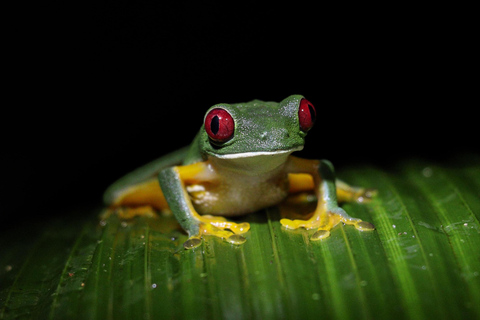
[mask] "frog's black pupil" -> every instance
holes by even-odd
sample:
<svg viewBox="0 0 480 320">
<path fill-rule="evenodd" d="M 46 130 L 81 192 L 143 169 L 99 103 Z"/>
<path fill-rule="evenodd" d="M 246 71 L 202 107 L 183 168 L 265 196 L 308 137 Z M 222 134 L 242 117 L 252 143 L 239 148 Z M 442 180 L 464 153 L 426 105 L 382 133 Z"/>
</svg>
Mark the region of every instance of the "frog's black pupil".
<svg viewBox="0 0 480 320">
<path fill-rule="evenodd" d="M 211 129 L 212 133 L 216 135 L 218 133 L 219 129 L 219 118 L 218 116 L 214 116 L 211 121 Z"/>
<path fill-rule="evenodd" d="M 314 108 L 310 105 L 308 105 L 309 111 L 311 116 L 311 120 L 313 124 L 314 123 L 316 118 L 316 114 Z"/>
</svg>

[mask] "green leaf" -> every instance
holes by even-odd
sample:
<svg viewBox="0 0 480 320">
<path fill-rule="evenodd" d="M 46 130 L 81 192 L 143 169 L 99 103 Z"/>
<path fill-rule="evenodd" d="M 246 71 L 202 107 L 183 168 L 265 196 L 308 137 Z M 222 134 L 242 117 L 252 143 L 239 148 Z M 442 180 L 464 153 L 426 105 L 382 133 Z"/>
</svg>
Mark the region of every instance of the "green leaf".
<svg viewBox="0 0 480 320">
<path fill-rule="evenodd" d="M 237 246 L 209 237 L 198 249 L 184 250 L 182 244 L 187 238 L 171 216 L 122 221 L 114 216 L 101 224 L 96 218 L 101 209 L 82 210 L 81 219 L 67 211 L 62 218 L 33 226 L 29 229 L 3 234 L 0 238 L 0 319 L 296 319 L 480 319 L 480 158 L 471 156 L 466 162 L 459 160 L 453 164 L 441 165 L 418 161 L 407 161 L 387 170 L 371 166 L 343 169 L 338 172 L 340 178 L 353 184 L 378 189 L 378 196 L 368 204 L 349 203 L 343 206 L 348 213 L 376 224 L 375 232 L 360 232 L 349 226 L 336 226 L 329 238 L 314 243 L 309 240 L 310 231 L 288 231 L 281 228 L 279 209 L 271 208 L 242 218 L 252 224 L 245 245 Z"/>
</svg>

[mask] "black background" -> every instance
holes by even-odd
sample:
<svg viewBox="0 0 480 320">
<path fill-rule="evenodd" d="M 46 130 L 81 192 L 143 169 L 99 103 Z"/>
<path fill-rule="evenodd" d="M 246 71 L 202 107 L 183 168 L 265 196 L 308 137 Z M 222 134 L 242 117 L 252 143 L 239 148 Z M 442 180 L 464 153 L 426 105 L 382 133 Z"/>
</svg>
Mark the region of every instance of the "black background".
<svg viewBox="0 0 480 320">
<path fill-rule="evenodd" d="M 478 106 L 473 39 L 469 32 L 473 23 L 463 10 L 446 7 L 365 7 L 288 4 L 281 6 L 259 6 L 257 2 L 229 3 L 206 5 L 199 2 L 170 4 L 165 1 L 144 0 L 124 1 L 50 2 L 34 8 L 16 10 L 3 45 L 8 57 L 5 62 L 2 126 L 2 165 L 0 221 L 3 227 L 36 218 L 44 218 L 64 213 L 75 207 L 101 203 L 102 192 L 112 181 L 133 169 L 163 154 L 190 143 L 202 123 L 204 112 L 209 106 L 221 102 L 237 102 L 255 99 L 279 101 L 291 94 L 303 94 L 316 106 L 319 117 L 315 127 L 309 134 L 303 157 L 330 159 L 338 168 L 368 163 L 387 168 L 406 157 L 442 162 L 465 152 L 478 152 Z"/>
</svg>

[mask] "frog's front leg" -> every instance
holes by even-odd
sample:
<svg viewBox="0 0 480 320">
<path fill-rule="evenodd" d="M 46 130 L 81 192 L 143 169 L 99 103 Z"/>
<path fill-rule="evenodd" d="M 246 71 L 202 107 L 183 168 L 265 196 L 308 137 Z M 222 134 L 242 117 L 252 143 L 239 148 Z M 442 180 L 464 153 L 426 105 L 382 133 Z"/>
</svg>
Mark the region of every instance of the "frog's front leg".
<svg viewBox="0 0 480 320">
<path fill-rule="evenodd" d="M 246 239 L 240 235 L 248 231 L 250 227 L 248 223 L 233 223 L 220 216 L 200 215 L 195 209 L 186 188 L 186 184 L 199 183 L 214 180 L 214 173 L 210 172 L 208 166 L 204 161 L 190 165 L 173 167 L 164 170 L 159 173 L 159 180 L 161 188 L 171 210 L 182 227 L 188 233 L 189 239 L 183 244 L 186 249 L 195 248 L 201 244 L 201 237 L 205 235 L 212 235 L 223 239 L 231 243 L 238 244 L 244 243 Z"/>
<path fill-rule="evenodd" d="M 287 169 L 290 173 L 309 173 L 313 179 L 313 186 L 317 199 L 317 206 L 312 216 L 307 220 L 295 220 L 283 219 L 279 222 L 288 229 L 296 229 L 302 227 L 306 229 L 318 229 L 313 235 L 311 240 L 318 240 L 330 236 L 330 230 L 340 222 L 354 226 L 360 231 L 375 230 L 372 224 L 350 216 L 343 209 L 338 206 L 336 182 L 332 164 L 325 160 L 319 161 L 302 159 L 294 157 L 290 157 Z M 295 181 L 295 175 L 292 175 L 290 190 L 298 190 L 305 187 L 296 185 L 300 181 Z"/>
</svg>

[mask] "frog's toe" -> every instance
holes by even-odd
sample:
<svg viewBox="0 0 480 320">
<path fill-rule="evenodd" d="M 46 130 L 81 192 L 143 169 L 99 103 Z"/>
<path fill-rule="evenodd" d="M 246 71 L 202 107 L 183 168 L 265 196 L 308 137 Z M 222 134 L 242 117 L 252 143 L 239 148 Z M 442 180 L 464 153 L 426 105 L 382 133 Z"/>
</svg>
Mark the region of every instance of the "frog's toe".
<svg viewBox="0 0 480 320">
<path fill-rule="evenodd" d="M 356 201 L 360 203 L 363 203 L 371 201 L 377 194 L 378 193 L 376 189 L 366 188 L 368 189 L 361 189 L 361 192 L 358 193 L 356 197 Z"/>
<path fill-rule="evenodd" d="M 280 222 L 285 228 L 289 229 L 293 229 L 304 228 L 308 230 L 318 228 L 321 226 L 321 221 L 320 219 L 316 219 L 302 220 L 296 219 L 292 220 L 284 218 L 280 220 Z"/>
<path fill-rule="evenodd" d="M 200 221 L 205 225 L 209 224 L 214 227 L 220 229 L 225 230 L 229 230 L 236 234 L 242 234 L 247 232 L 250 228 L 250 224 L 246 222 L 240 223 L 235 223 L 227 220 L 223 217 L 219 216 L 204 215 L 206 216 L 202 216 Z"/>
<path fill-rule="evenodd" d="M 246 233 L 250 228 L 250 224 L 245 222 L 243 223 L 238 223 L 240 224 L 232 223 L 231 224 L 228 229 L 238 235 Z"/>
<path fill-rule="evenodd" d="M 183 245 L 185 249 L 191 249 L 199 247 L 201 245 L 202 241 L 200 238 L 194 237 L 192 237 L 185 241 Z"/>
<path fill-rule="evenodd" d="M 229 237 L 234 234 L 233 232 L 217 227 L 209 223 L 201 223 L 199 229 L 202 236 L 206 235 L 210 235 L 218 237 L 223 239 L 227 239 Z"/>
<path fill-rule="evenodd" d="M 241 235 L 237 234 L 235 234 L 230 236 L 225 240 L 228 242 L 236 245 L 240 245 L 246 242 L 246 238 Z"/>
<path fill-rule="evenodd" d="M 366 221 L 359 221 L 354 224 L 354 225 L 357 230 L 364 231 L 371 231 L 375 230 L 375 226 L 371 223 Z"/>
<path fill-rule="evenodd" d="M 326 238 L 330 236 L 330 231 L 328 230 L 318 230 L 312 235 L 311 240 L 314 241 L 320 240 Z"/>
<path fill-rule="evenodd" d="M 281 219 L 280 222 L 282 225 L 283 226 L 288 229 L 297 229 L 301 227 L 305 224 L 305 220 L 293 220 L 285 218 L 283 219 Z"/>
<path fill-rule="evenodd" d="M 216 227 L 209 223 L 201 223 L 199 226 L 199 233 L 189 238 L 183 245 L 185 249 L 193 249 L 199 247 L 202 243 L 202 238 L 205 236 L 214 236 L 232 244 L 240 245 L 246 242 L 246 238 L 239 234 L 236 234 L 231 231 L 226 230 Z"/>
</svg>

